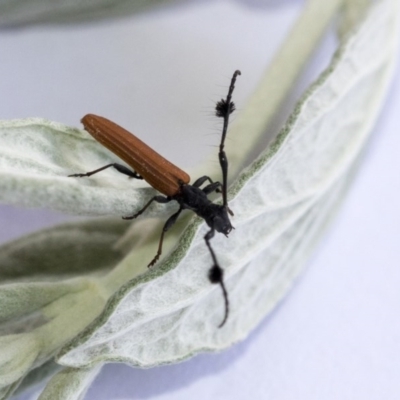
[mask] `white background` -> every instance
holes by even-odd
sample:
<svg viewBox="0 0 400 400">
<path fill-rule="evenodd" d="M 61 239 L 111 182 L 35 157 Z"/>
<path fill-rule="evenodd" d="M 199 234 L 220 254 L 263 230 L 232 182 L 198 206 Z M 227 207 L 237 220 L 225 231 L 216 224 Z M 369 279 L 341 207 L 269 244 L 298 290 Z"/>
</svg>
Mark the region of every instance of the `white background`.
<svg viewBox="0 0 400 400">
<path fill-rule="evenodd" d="M 245 341 L 220 354 L 203 354 L 181 364 L 145 370 L 134 369 L 121 365 L 106 365 L 85 398 L 91 400 L 154 399 L 170 400 L 191 399 L 305 399 L 309 400 L 332 399 L 398 399 L 400 395 L 400 239 L 400 68 L 397 72 L 381 116 L 377 124 L 361 169 L 337 218 L 324 238 L 305 271 L 287 298 Z M 118 20 L 74 26 L 40 26 L 17 30 L 0 31 L 0 118 L 6 119 L 39 116 L 76 126 L 83 115 L 90 112 L 106 116 L 133 131 L 180 166 L 189 167 L 199 162 L 211 151 L 215 151 L 219 129 L 212 116 L 213 103 L 224 95 L 232 71 L 240 67 L 243 74 L 238 82 L 235 97 L 239 112 L 299 11 L 302 1 L 269 2 L 263 7 L 260 2 L 197 1 Z M 0 208 L 0 241 L 5 242 L 27 232 L 71 218 L 46 210 L 24 210 L 2 204 Z M 332 47 L 332 38 L 328 36 L 311 69 L 304 77 L 296 93 L 327 63 Z"/>
</svg>

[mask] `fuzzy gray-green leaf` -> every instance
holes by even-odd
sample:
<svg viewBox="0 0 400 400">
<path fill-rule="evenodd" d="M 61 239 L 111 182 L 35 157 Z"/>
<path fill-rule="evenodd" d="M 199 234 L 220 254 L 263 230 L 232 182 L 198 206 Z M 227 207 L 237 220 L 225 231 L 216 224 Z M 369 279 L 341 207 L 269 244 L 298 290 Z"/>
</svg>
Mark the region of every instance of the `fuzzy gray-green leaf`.
<svg viewBox="0 0 400 400">
<path fill-rule="evenodd" d="M 71 0 L 64 0 L 61 2 L 49 2 L 45 0 L 24 0 L 20 1 L 10 0 L 2 0 L 0 3 L 0 27 L 12 27 L 35 24 L 46 24 L 82 22 L 114 17 L 118 17 L 141 12 L 173 2 L 177 2 L 179 0 L 137 0 L 130 2 L 115 0 L 89 0 L 85 1 Z"/>
<path fill-rule="evenodd" d="M 393 1 L 385 0 L 371 6 L 365 19 L 338 51 L 328 69 L 309 90 L 272 146 L 241 175 L 230 191 L 237 195 L 229 204 L 236 214 L 233 221 L 236 229 L 227 241 L 221 234 L 213 240 L 221 264 L 225 268 L 227 289 L 231 296 L 230 316 L 224 329 L 216 329 L 224 314 L 220 288 L 209 285 L 204 268 L 210 260 L 202 239 L 208 228 L 196 221 L 189 225 L 179 244 L 179 252 L 175 251 L 149 276 L 137 277 L 122 287 L 109 301 L 103 314 L 82 334 L 61 351 L 59 362 L 72 367 L 83 367 L 103 361 L 121 361 L 144 367 L 179 361 L 201 350 L 215 350 L 224 348 L 246 336 L 287 291 L 331 216 L 349 183 L 384 98 L 393 67 L 398 31 L 398 20 Z M 119 267 L 120 274 L 136 259 L 133 253 Z M 107 276 L 100 280 L 106 288 L 110 283 Z"/>
</svg>

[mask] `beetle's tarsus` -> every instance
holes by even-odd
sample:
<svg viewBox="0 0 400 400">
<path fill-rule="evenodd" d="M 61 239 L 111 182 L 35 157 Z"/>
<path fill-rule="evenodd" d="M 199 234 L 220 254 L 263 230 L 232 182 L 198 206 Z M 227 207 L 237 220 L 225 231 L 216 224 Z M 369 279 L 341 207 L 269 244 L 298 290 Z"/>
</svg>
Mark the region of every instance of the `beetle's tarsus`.
<svg viewBox="0 0 400 400">
<path fill-rule="evenodd" d="M 160 256 L 160 254 L 157 254 L 153 259 L 148 265 L 148 268 L 150 268 L 156 264 Z"/>
<path fill-rule="evenodd" d="M 135 215 L 131 216 L 122 217 L 123 220 L 131 220 L 137 218 L 140 214 L 141 216 L 141 212 L 137 213 Z"/>
</svg>

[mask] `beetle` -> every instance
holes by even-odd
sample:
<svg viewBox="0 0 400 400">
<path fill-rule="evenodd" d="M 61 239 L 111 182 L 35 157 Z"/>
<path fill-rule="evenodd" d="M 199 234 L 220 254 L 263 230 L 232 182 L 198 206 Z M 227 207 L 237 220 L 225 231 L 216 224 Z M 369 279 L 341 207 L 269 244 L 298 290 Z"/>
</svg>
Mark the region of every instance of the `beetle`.
<svg viewBox="0 0 400 400">
<path fill-rule="evenodd" d="M 219 160 L 222 172 L 222 183 L 213 181 L 209 176 L 203 176 L 199 178 L 191 185 L 189 175 L 160 155 L 131 133 L 106 118 L 90 114 L 83 117 L 81 121 L 85 129 L 99 142 L 123 160 L 134 169 L 133 171 L 123 165 L 116 163 L 111 163 L 90 172 L 69 175 L 69 177 L 87 177 L 111 167 L 115 168 L 119 172 L 135 179 L 143 179 L 164 196 L 155 195 L 138 212 L 131 216 L 123 217 L 123 219 L 134 219 L 141 215 L 153 202 L 167 203 L 173 200 L 177 201 L 179 208 L 166 222 L 162 230 L 157 253 L 148 265 L 149 268 L 156 263 L 162 253 L 164 235 L 174 224 L 183 210 L 191 210 L 204 219 L 210 229 L 204 237 L 205 242 L 210 252 L 213 264 L 209 271 L 208 277 L 211 283 L 220 285 L 222 290 L 225 304 L 225 312 L 224 317 L 219 327 L 223 326 L 227 320 L 229 312 L 229 303 L 227 291 L 224 283 L 223 270 L 218 263 L 216 255 L 210 243 L 216 232 L 222 233 L 227 237 L 233 228 L 230 221 L 229 215 L 233 216 L 233 212 L 228 208 L 227 191 L 228 161 L 224 149 L 230 114 L 235 110 L 235 105 L 232 99 L 232 95 L 237 77 L 241 72 L 237 69 L 232 76 L 227 96 L 216 103 L 215 112 L 217 117 L 223 118 L 223 126 L 219 151 Z M 214 203 L 207 196 L 213 192 L 222 193 L 222 205 Z M 209 182 L 205 187 L 201 187 L 205 182 Z"/>
</svg>

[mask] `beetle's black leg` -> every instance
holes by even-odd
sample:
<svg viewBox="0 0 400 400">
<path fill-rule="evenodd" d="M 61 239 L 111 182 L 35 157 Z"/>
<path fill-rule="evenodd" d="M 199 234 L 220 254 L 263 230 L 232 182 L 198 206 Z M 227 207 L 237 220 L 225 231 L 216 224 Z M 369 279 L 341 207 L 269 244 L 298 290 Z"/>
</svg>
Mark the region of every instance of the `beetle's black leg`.
<svg viewBox="0 0 400 400">
<path fill-rule="evenodd" d="M 95 170 L 85 173 L 76 174 L 68 175 L 68 177 L 88 177 L 104 170 L 108 168 L 113 167 L 119 172 L 128 176 L 131 177 L 138 179 L 142 179 L 144 178 L 137 173 L 137 172 L 133 171 L 126 167 L 120 164 L 116 163 L 112 163 Z"/>
<path fill-rule="evenodd" d="M 203 183 L 207 181 L 211 184 L 213 183 L 213 180 L 208 176 L 203 176 L 199 178 L 191 185 L 195 187 L 200 187 Z"/>
<path fill-rule="evenodd" d="M 209 279 L 211 283 L 220 285 L 222 290 L 225 303 L 225 314 L 223 319 L 219 327 L 220 329 L 224 325 L 227 320 L 229 312 L 229 303 L 227 291 L 224 284 L 223 275 L 223 270 L 219 265 L 215 254 L 211 246 L 210 241 L 213 237 L 215 233 L 215 229 L 213 227 L 204 237 L 207 246 L 211 254 L 213 261 L 213 265 L 209 272 Z"/>
<path fill-rule="evenodd" d="M 132 177 L 138 179 L 143 179 L 143 177 L 136 172 L 131 170 L 123 165 L 116 163 L 114 163 L 113 166 L 117 171 L 130 177 Z"/>
<path fill-rule="evenodd" d="M 195 187 L 200 187 L 205 181 L 209 181 L 210 185 L 214 183 L 211 178 L 207 176 L 204 176 L 199 178 L 191 185 Z M 206 193 L 207 194 L 215 190 L 218 193 L 222 192 L 221 191 L 219 187 L 217 187 L 217 188 Z M 223 187 L 222 186 L 219 182 L 218 185 L 218 186 Z M 206 186 L 205 190 L 207 188 Z M 204 192 L 204 189 L 203 190 Z"/>
<path fill-rule="evenodd" d="M 172 199 L 173 198 L 161 196 L 157 195 L 150 199 L 146 205 L 140 210 L 135 214 L 131 216 L 126 217 L 122 217 L 122 218 L 127 220 L 136 218 L 140 215 L 150 206 L 153 201 L 155 201 L 159 203 L 167 203 L 171 201 Z"/>
<path fill-rule="evenodd" d="M 218 193 L 222 191 L 221 190 L 222 184 L 219 182 L 213 182 L 203 188 L 203 192 L 207 195 L 215 191 L 216 192 Z"/>
<path fill-rule="evenodd" d="M 159 244 L 158 250 L 156 255 L 153 259 L 149 264 L 148 267 L 152 266 L 157 262 L 159 258 L 162 253 L 162 246 L 165 232 L 166 232 L 174 225 L 176 221 L 183 209 L 184 208 L 180 208 L 177 212 L 172 215 L 166 222 L 163 228 L 160 239 Z"/>
</svg>

